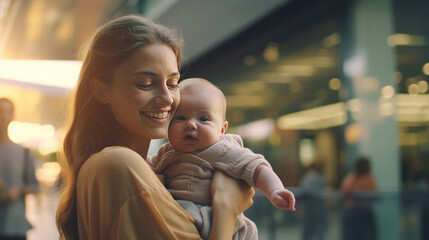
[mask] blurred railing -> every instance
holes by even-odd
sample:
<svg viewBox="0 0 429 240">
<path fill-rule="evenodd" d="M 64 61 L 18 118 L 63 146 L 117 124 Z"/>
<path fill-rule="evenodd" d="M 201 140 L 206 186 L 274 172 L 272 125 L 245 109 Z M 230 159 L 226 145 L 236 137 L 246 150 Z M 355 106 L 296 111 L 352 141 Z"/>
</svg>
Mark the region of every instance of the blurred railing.
<svg viewBox="0 0 429 240">
<path fill-rule="evenodd" d="M 319 231 L 318 238 L 311 239 L 342 240 L 347 240 L 342 238 L 342 215 L 344 212 L 344 199 L 339 191 L 325 191 L 305 193 L 299 188 L 292 188 L 297 200 L 295 212 L 278 210 L 269 201 L 258 189 L 254 198 L 254 205 L 246 211 L 245 215 L 256 223 L 258 227 L 259 235 L 259 240 L 275 240 L 286 239 L 297 240 L 304 239 L 304 225 L 320 228 L 313 231 Z M 393 193 L 389 192 L 363 193 L 352 195 L 356 201 L 370 201 L 374 210 L 388 206 L 393 202 L 398 205 L 399 215 L 398 223 L 399 231 L 399 235 L 397 239 L 416 240 L 428 239 L 429 221 L 429 191 L 402 191 Z M 379 232 L 380 228 L 387 226 L 382 222 L 377 221 L 376 217 L 376 231 Z M 386 240 L 378 234 L 378 240 Z"/>
</svg>

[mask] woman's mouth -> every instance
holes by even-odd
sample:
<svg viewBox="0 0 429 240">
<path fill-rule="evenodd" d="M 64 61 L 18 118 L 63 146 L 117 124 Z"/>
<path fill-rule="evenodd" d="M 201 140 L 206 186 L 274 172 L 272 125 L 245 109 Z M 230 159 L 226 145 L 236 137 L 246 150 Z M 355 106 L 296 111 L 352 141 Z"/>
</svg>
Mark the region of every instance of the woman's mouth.
<svg viewBox="0 0 429 240">
<path fill-rule="evenodd" d="M 168 117 L 169 113 L 168 111 L 164 112 L 141 112 L 142 115 L 143 113 L 143 115 L 151 118 L 162 119 L 166 119 Z"/>
</svg>

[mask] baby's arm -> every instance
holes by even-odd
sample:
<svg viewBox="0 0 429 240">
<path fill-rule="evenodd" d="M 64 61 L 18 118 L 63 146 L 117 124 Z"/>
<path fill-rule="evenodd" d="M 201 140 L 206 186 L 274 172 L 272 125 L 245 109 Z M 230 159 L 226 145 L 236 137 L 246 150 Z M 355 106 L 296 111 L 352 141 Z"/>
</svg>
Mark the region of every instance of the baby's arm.
<svg viewBox="0 0 429 240">
<path fill-rule="evenodd" d="M 295 199 L 294 194 L 290 191 L 286 189 L 279 178 L 272 169 L 264 165 L 259 165 L 255 171 L 256 187 L 261 190 L 274 206 L 280 209 L 285 210 L 290 210 L 295 211 Z"/>
</svg>

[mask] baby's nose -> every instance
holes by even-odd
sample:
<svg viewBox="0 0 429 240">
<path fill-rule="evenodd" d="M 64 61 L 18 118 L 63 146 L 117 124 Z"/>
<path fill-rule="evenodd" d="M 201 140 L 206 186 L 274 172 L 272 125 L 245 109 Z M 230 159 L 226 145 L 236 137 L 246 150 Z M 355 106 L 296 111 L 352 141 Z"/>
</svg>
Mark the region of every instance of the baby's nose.
<svg viewBox="0 0 429 240">
<path fill-rule="evenodd" d="M 185 125 L 185 129 L 196 129 L 197 127 L 195 121 L 191 120 L 188 120 Z"/>
</svg>

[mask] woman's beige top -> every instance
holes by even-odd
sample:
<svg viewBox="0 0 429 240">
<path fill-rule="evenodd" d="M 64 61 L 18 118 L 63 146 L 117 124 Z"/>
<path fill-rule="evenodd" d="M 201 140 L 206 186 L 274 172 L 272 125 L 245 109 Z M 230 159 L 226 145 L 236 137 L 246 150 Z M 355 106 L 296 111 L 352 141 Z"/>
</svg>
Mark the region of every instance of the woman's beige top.
<svg viewBox="0 0 429 240">
<path fill-rule="evenodd" d="M 129 239 L 149 240 L 158 239 L 200 239 L 199 235 L 191 215 L 180 207 L 162 184 L 143 158 L 135 152 L 127 148 L 121 147 L 109 147 L 90 157 L 79 171 L 77 183 L 77 209 L 79 233 L 80 239 L 89 239 L 93 240 L 102 239 Z"/>
</svg>

